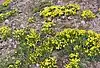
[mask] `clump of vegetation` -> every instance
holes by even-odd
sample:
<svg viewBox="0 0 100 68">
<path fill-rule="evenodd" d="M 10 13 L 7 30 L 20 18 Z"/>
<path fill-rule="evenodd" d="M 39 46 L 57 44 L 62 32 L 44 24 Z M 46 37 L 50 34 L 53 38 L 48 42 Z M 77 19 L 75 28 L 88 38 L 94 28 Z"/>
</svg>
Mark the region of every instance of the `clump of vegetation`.
<svg viewBox="0 0 100 68">
<path fill-rule="evenodd" d="M 13 1 L 11 0 L 5 0 L 2 5 L 6 7 Z"/>
<path fill-rule="evenodd" d="M 57 61 L 55 57 L 50 57 L 44 60 L 45 61 L 40 62 L 40 68 L 58 68 L 57 65 Z"/>
<path fill-rule="evenodd" d="M 91 53 L 91 49 L 92 47 L 96 47 L 96 49 L 98 44 L 96 43 L 99 42 L 100 38 L 100 35 L 92 31 L 88 31 L 75 29 L 65 29 L 64 31 L 57 33 L 55 40 L 57 40 L 57 42 L 54 42 L 53 40 L 53 45 L 57 47 L 57 49 L 61 49 L 66 47 L 68 51 L 68 52 L 79 51 L 76 49 L 82 50 L 83 53 L 86 53 L 87 49 L 88 50 L 87 54 L 88 53 L 87 55 Z M 99 54 L 98 50 L 97 53 Z M 94 56 L 93 53 L 92 56 Z M 84 48 L 85 47 L 87 48 Z M 69 48 L 71 49 L 68 49 Z"/>
<path fill-rule="evenodd" d="M 90 10 L 84 10 L 81 15 L 83 19 L 87 20 L 95 18 L 97 16 Z"/>
<path fill-rule="evenodd" d="M 70 61 L 68 65 L 67 63 L 65 68 L 80 68 L 79 65 L 80 61 L 79 54 L 77 53 L 73 54 L 72 52 L 69 56 L 69 61 Z"/>
<path fill-rule="evenodd" d="M 41 32 L 45 34 L 53 34 L 53 29 L 51 28 L 55 26 L 56 25 L 52 22 L 44 22 L 43 26 L 42 27 Z"/>
<path fill-rule="evenodd" d="M 4 21 L 6 19 L 14 15 L 16 15 L 14 14 L 18 11 L 15 9 L 11 9 L 10 6 L 10 2 L 11 4 L 12 0 L 4 0 L 4 1 L 0 6 L 0 23 Z"/>
<path fill-rule="evenodd" d="M 62 10 L 62 9 L 66 9 L 64 7 L 60 6 L 51 6 L 49 7 L 45 7 L 43 11 L 41 11 L 40 15 L 46 17 L 51 17 L 62 16 L 60 15 L 64 14 Z"/>
<path fill-rule="evenodd" d="M 80 10 L 80 5 L 76 4 L 68 4 L 66 7 L 65 11 L 65 15 L 69 16 L 72 15 L 76 15 L 78 13 L 76 12 Z"/>
<path fill-rule="evenodd" d="M 68 68 L 69 68 L 69 66 L 72 68 L 74 67 L 73 64 L 75 64 L 75 67 L 76 68 L 80 68 L 79 63 L 78 65 L 79 61 L 77 60 L 82 60 L 84 56 L 84 60 L 85 59 L 87 58 L 91 60 L 94 59 L 92 60 L 97 60 L 96 57 L 98 57 L 100 54 L 100 47 L 98 46 L 100 42 L 99 39 L 100 41 L 100 34 L 98 34 L 92 31 L 88 31 L 75 29 L 65 29 L 64 31 L 60 32 L 58 32 L 56 36 L 52 41 L 51 45 L 54 46 L 54 49 L 61 50 L 61 49 L 65 49 L 70 56 L 72 52 L 73 53 L 78 53 L 79 54 L 79 58 L 81 59 L 77 59 L 73 58 L 69 60 L 72 62 L 68 64 Z M 94 58 L 95 56 L 95 59 Z"/>
<path fill-rule="evenodd" d="M 12 33 L 14 38 L 18 40 L 23 40 L 21 39 L 25 38 L 25 33 L 26 33 L 24 29 L 16 29 L 18 30 L 14 30 L 13 33 Z"/>
<path fill-rule="evenodd" d="M 8 6 L 6 7 L 2 5 L 0 5 L 0 13 L 2 13 L 7 12 L 5 11 L 11 8 Z"/>
<path fill-rule="evenodd" d="M 8 10 L 10 10 L 10 6 L 9 6 L 12 1 L 13 0 L 4 0 L 4 1 L 0 6 L 0 13 L 3 13 L 7 11 Z"/>
<path fill-rule="evenodd" d="M 14 14 L 18 11 L 15 9 L 8 12 L 4 13 L 2 13 L 0 15 L 0 22 L 4 22 L 3 21 L 11 16 L 16 15 Z"/>
<path fill-rule="evenodd" d="M 30 54 L 30 58 L 29 56 L 30 62 L 35 63 L 33 64 L 39 63 L 44 59 L 48 57 L 49 57 L 52 52 L 53 48 L 48 45 L 48 43 L 44 44 L 46 45 L 42 45 L 36 48 L 34 52 Z"/>
<path fill-rule="evenodd" d="M 16 64 L 10 64 L 9 63 L 8 68 L 20 68 L 21 66 L 20 67 L 21 63 L 20 60 L 16 60 L 15 63 Z"/>
<path fill-rule="evenodd" d="M 74 29 L 65 29 L 64 31 L 60 32 L 57 33 L 55 37 L 49 38 L 48 37 L 48 41 L 44 41 L 45 44 L 38 47 L 36 49 L 31 55 L 30 53 L 30 58 L 31 62 L 36 63 L 38 63 L 43 60 L 43 58 L 45 59 L 46 57 L 53 53 L 53 51 L 58 50 L 60 50 L 65 49 L 68 54 L 70 58 L 70 62 L 71 63 L 67 64 L 66 68 L 70 68 L 71 66 L 71 68 L 75 67 L 76 68 L 80 68 L 79 64 L 81 60 L 82 58 L 83 60 L 83 55 L 85 59 L 87 57 L 91 59 L 91 57 L 95 57 L 95 58 L 99 56 L 100 52 L 100 47 L 98 46 L 100 42 L 99 43 L 100 37 L 100 35 L 92 31 L 79 30 L 77 29 L 78 30 Z M 90 37 L 91 39 L 89 42 Z M 76 54 L 73 54 L 74 53 Z M 39 61 L 36 61 L 37 60 Z"/>
<path fill-rule="evenodd" d="M 44 17 L 53 17 L 53 18 L 57 16 L 68 15 L 66 16 L 75 15 L 76 14 L 79 9 L 80 11 L 80 6 L 77 4 L 70 4 L 66 6 L 55 6 L 45 7 L 43 11 L 40 12 L 40 15 Z"/>
<path fill-rule="evenodd" d="M 67 10 L 68 9 L 72 9 L 77 11 L 80 10 L 80 5 L 78 4 L 70 4 L 66 5 Z"/>
<path fill-rule="evenodd" d="M 0 28 L 0 35 L 2 39 L 7 39 L 9 36 L 10 38 L 11 30 L 8 26 L 3 26 L 1 27 Z"/>
<path fill-rule="evenodd" d="M 28 20 L 29 23 L 34 23 L 35 21 L 35 17 L 29 17 Z"/>
<path fill-rule="evenodd" d="M 57 68 L 55 64 L 55 60 L 54 60 L 50 58 L 50 60 L 48 59 L 45 58 L 47 58 L 53 55 L 51 54 L 56 51 L 62 50 L 62 49 L 66 51 L 69 57 L 69 62 L 66 66 L 66 68 L 71 68 L 75 67 L 76 68 L 80 68 L 79 62 L 80 64 L 81 62 L 81 60 L 84 59 L 88 58 L 88 59 L 92 60 L 92 58 L 96 60 L 97 60 L 97 59 L 100 55 L 100 34 L 98 34 L 94 32 L 89 30 L 89 31 L 84 30 L 72 29 L 65 29 L 64 31 L 58 32 L 57 32 L 55 36 L 49 37 L 47 39 L 41 40 L 40 34 L 42 33 L 39 34 L 33 29 L 28 30 L 28 34 L 27 32 L 26 34 L 27 30 L 23 29 L 20 29 L 16 30 L 12 33 L 14 38 L 19 40 L 20 43 L 19 44 L 18 48 L 16 49 L 15 58 L 16 56 L 22 59 L 21 62 L 19 59 L 20 63 L 20 64 L 17 65 L 18 67 L 19 65 L 22 66 L 17 68 L 19 68 L 23 67 L 23 63 L 25 68 L 26 65 L 26 67 L 32 64 L 36 64 L 36 63 L 40 64 L 40 66 L 41 68 L 46 67 L 46 68 L 48 67 L 53 68 L 51 67 Z M 15 64 L 14 62 L 12 66 L 11 64 L 9 65 L 8 66 L 8 67 L 12 67 L 14 64 L 16 67 L 16 62 Z M 51 65 L 51 63 L 53 60 L 54 62 Z M 7 36 L 7 34 L 9 33 L 5 32 Z M 4 32 L 3 30 L 2 32 Z M 22 58 L 24 57 L 24 59 Z M 41 44 L 38 44 L 39 43 Z M 47 61 L 48 60 L 48 63 Z M 50 61 L 50 64 L 49 62 Z"/>
<path fill-rule="evenodd" d="M 59 16 L 64 16 L 62 15 L 68 16 L 75 15 L 78 13 L 76 12 L 80 10 L 80 5 L 76 4 L 69 4 L 65 6 L 57 6 L 59 5 L 54 6 L 46 7 L 40 12 L 40 16 L 42 16 L 46 18 L 46 17 L 50 17 L 53 18 Z M 81 15 L 82 18 L 86 20 L 89 20 L 94 18 L 97 16 L 90 10 L 84 10 Z"/>
<path fill-rule="evenodd" d="M 37 43 L 40 39 L 40 38 L 39 34 L 35 31 L 36 30 L 31 28 L 28 35 L 27 34 L 25 38 L 28 45 L 29 46 L 35 48 L 35 47 Z"/>
</svg>

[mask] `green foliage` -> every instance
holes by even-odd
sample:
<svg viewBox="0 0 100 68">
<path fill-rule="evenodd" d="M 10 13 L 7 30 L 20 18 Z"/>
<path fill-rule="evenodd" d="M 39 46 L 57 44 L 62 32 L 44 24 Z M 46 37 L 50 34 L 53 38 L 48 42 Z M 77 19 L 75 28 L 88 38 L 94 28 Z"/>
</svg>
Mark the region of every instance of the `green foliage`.
<svg viewBox="0 0 100 68">
<path fill-rule="evenodd" d="M 40 68 L 58 68 L 57 65 L 56 61 L 57 63 L 57 61 L 55 57 L 50 57 L 44 60 L 45 61 L 40 62 Z"/>
<path fill-rule="evenodd" d="M 56 25 L 52 22 L 44 22 L 43 26 L 42 27 L 41 32 L 45 34 L 53 34 L 54 32 L 52 28 L 53 27 Z"/>
<path fill-rule="evenodd" d="M 45 7 L 43 11 L 40 12 L 40 15 L 44 17 L 53 17 L 65 15 L 70 16 L 71 15 L 75 15 L 76 14 L 79 9 L 80 11 L 80 6 L 77 4 L 70 4 L 66 6 L 55 6 Z"/>
<path fill-rule="evenodd" d="M 53 48 L 46 44 L 44 45 L 40 45 L 42 46 L 37 47 L 33 53 L 31 53 L 29 58 L 32 63 L 38 63 L 47 57 L 49 57 L 52 52 Z"/>
<path fill-rule="evenodd" d="M 63 15 L 64 13 L 62 10 L 66 8 L 63 6 L 51 6 L 49 7 L 45 7 L 43 11 L 40 12 L 40 15 L 46 17 L 54 17 Z"/>
<path fill-rule="evenodd" d="M 29 19 L 28 17 L 28 22 L 30 23 L 34 23 L 35 22 L 35 18 L 34 17 L 30 17 Z"/>
<path fill-rule="evenodd" d="M 21 67 L 17 67 L 19 68 L 22 68 L 23 67 L 27 68 L 30 63 L 31 63 L 30 58 L 30 56 L 33 52 L 37 46 L 39 44 L 37 44 L 40 39 L 39 34 L 32 28 L 28 29 L 18 29 L 13 32 L 13 37 L 19 41 L 20 42 L 18 47 L 16 49 L 15 57 L 16 57 L 20 58 L 21 62 Z M 14 62 L 14 64 L 15 64 L 15 63 Z"/>
<path fill-rule="evenodd" d="M 80 68 L 79 62 L 80 63 L 82 59 L 91 58 L 89 59 L 94 58 L 98 58 L 100 55 L 100 34 L 98 34 L 90 30 L 89 31 L 76 29 L 64 29 L 64 31 L 58 32 L 57 32 L 55 36 L 50 37 L 43 40 L 41 40 L 40 34 L 37 33 L 34 29 L 30 28 L 29 30 L 27 29 L 18 29 L 13 31 L 15 32 L 11 33 L 8 33 L 10 29 L 7 28 L 9 27 L 2 27 L 2 30 L 0 27 L 0 33 L 5 36 L 5 35 L 9 34 L 13 34 L 13 37 L 19 41 L 19 45 L 16 49 L 16 51 L 14 55 L 16 59 L 15 58 L 14 62 L 9 62 L 6 66 L 8 65 L 8 68 L 21 68 L 25 67 L 28 68 L 29 65 L 38 63 L 38 65 L 39 63 L 41 68 L 57 68 L 56 61 L 53 57 L 53 59 L 49 56 L 52 56 L 52 53 L 55 51 L 64 50 L 62 49 L 66 50 L 67 53 L 69 57 L 69 62 L 70 63 L 66 64 L 66 68 Z M 47 23 L 45 23 L 47 24 L 42 26 L 46 28 L 51 28 L 54 23 L 50 22 L 49 22 Z"/>
<path fill-rule="evenodd" d="M 66 68 L 80 68 L 79 65 L 80 60 L 79 55 L 78 53 L 74 54 L 72 53 L 68 56 L 70 57 L 69 62 L 70 60 L 69 64 L 66 64 Z"/>
<path fill-rule="evenodd" d="M 38 44 L 37 43 L 39 40 L 39 36 L 35 30 L 31 28 L 29 29 L 18 29 L 13 31 L 12 35 L 18 42 L 19 40 L 19 47 L 18 45 L 14 52 L 14 55 L 11 57 L 9 58 L 14 61 L 11 61 L 7 59 L 9 61 L 4 62 L 8 64 L 3 65 L 2 67 L 9 68 L 29 68 L 30 63 L 31 63 L 29 59 L 30 55 L 31 54 L 32 54 L 36 46 L 34 46 Z M 13 56 L 14 58 L 15 59 L 12 58 Z"/>
<path fill-rule="evenodd" d="M 80 10 L 80 5 L 76 4 L 68 4 L 66 7 L 65 11 L 65 15 L 69 16 L 72 15 L 76 15 L 78 13 L 76 12 Z"/>
<path fill-rule="evenodd" d="M 97 34 L 97 33 L 90 30 L 89 31 L 76 29 L 65 29 L 62 31 L 55 34 L 52 27 L 56 26 L 55 25 L 54 23 L 49 21 L 50 22 L 45 22 L 42 27 L 41 31 L 40 31 L 41 33 L 38 33 L 35 31 L 36 30 L 31 28 L 27 29 L 18 29 L 14 30 L 11 34 L 11 30 L 10 28 L 5 26 L 1 27 L 0 28 L 0 36 L 4 39 L 5 39 L 11 35 L 12 35 L 15 40 L 19 41 L 19 46 L 16 48 L 14 56 L 15 58 L 13 62 L 9 61 L 9 63 L 5 64 L 9 68 L 28 68 L 29 66 L 29 65 L 38 63 L 39 65 L 40 63 L 40 68 L 58 68 L 56 64 L 57 60 L 53 57 L 51 57 L 53 52 L 65 49 L 69 57 L 69 62 L 70 63 L 66 64 L 66 68 L 80 68 L 79 62 L 80 63 L 82 59 L 86 59 L 87 58 L 91 60 L 91 58 L 98 58 L 100 55 L 100 34 Z M 44 10 L 39 14 L 45 17 L 54 17 L 64 15 L 75 15 L 80 8 L 79 5 L 75 4 L 70 4 L 66 6 L 52 6 L 44 8 Z M 13 14 L 15 13 L 15 11 L 11 12 L 4 13 L 0 14 L 0 19 L 3 20 L 7 18 Z M 90 12 L 88 16 L 90 17 L 87 17 L 86 14 L 88 12 L 83 12 L 83 17 L 86 16 L 86 18 L 93 18 L 96 15 L 91 15 L 93 14 L 89 11 Z M 29 18 L 28 22 L 34 22 L 33 19 L 34 18 Z M 47 37 L 45 36 L 50 34 L 54 34 L 54 35 L 50 37 Z M 41 34 L 45 34 L 46 35 L 41 38 L 41 36 L 40 38 Z M 44 38 L 45 37 L 47 38 Z M 20 59 L 17 59 L 18 58 Z"/>
<path fill-rule="evenodd" d="M 2 5 L 0 5 L 0 13 L 4 13 L 5 12 L 9 9 L 11 8 L 8 6 L 6 7 Z"/>
<path fill-rule="evenodd" d="M 9 17 L 15 14 L 17 11 L 15 8 L 14 10 L 8 11 L 10 12 L 2 13 L 0 15 L 0 22 L 2 22 Z"/>
<path fill-rule="evenodd" d="M 26 37 L 25 40 L 26 38 L 27 44 L 31 47 L 35 47 L 35 43 L 36 45 L 37 43 L 40 39 L 40 37 L 38 33 L 33 29 L 31 28 L 29 33 Z"/>
<path fill-rule="evenodd" d="M 75 29 L 65 29 L 64 31 L 58 32 L 55 37 L 55 39 L 54 37 L 51 41 L 51 46 L 52 44 L 53 48 L 58 50 L 62 49 L 66 49 L 67 52 L 70 56 L 72 52 L 73 53 L 76 53 L 76 51 L 79 55 L 81 61 L 81 59 L 84 57 L 85 60 L 88 56 L 88 60 L 89 58 L 92 59 L 90 58 L 95 58 L 99 56 L 100 56 L 100 46 L 98 46 L 100 42 L 100 35 L 92 31 L 88 31 Z M 73 64 L 76 65 L 75 68 L 79 68 L 78 63 L 75 61 L 79 60 L 79 59 L 74 59 L 76 58 L 72 59 L 74 58 L 71 59 L 69 60 L 74 62 L 69 63 L 67 67 L 69 68 L 73 68 L 74 67 Z"/>
<path fill-rule="evenodd" d="M 90 10 L 84 10 L 81 15 L 83 19 L 85 19 L 86 20 L 95 18 L 97 16 Z"/>
<path fill-rule="evenodd" d="M 2 5 L 7 7 L 12 1 L 13 0 L 5 0 Z"/>
<path fill-rule="evenodd" d="M 18 30 L 14 30 L 13 33 L 12 33 L 14 38 L 18 40 L 20 40 L 25 39 L 25 35 L 26 31 L 23 29 L 16 29 Z"/>
<path fill-rule="evenodd" d="M 3 26 L 1 27 L 0 28 L 0 35 L 2 39 L 7 39 L 9 36 L 10 38 L 11 30 L 8 26 Z"/>
<path fill-rule="evenodd" d="M 20 60 L 16 60 L 15 63 L 16 64 L 12 64 L 8 65 L 8 68 L 20 68 L 21 63 Z"/>
<path fill-rule="evenodd" d="M 80 10 L 80 5 L 78 4 L 70 4 L 66 5 L 67 10 L 68 9 L 72 9 L 76 11 Z"/>
<path fill-rule="evenodd" d="M 85 43 L 85 47 L 87 48 L 84 48 L 85 53 L 89 56 L 91 57 L 95 56 L 100 55 L 100 46 L 97 45 L 100 45 L 99 42 L 100 44 L 100 35 L 90 30 L 88 32 L 88 38 Z"/>
<path fill-rule="evenodd" d="M 15 9 L 11 9 L 10 6 L 10 2 L 11 4 L 12 0 L 4 0 L 4 1 L 0 6 L 0 23 L 7 19 L 8 18 L 14 15 L 16 15 L 14 14 L 18 11 Z"/>
</svg>

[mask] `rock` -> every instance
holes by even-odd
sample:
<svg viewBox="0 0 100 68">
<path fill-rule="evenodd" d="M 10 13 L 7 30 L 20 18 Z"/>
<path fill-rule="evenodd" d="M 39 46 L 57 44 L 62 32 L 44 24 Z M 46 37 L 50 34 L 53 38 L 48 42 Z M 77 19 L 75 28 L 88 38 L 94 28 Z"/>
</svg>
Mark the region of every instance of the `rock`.
<svg viewBox="0 0 100 68">
<path fill-rule="evenodd" d="M 12 42 L 14 40 L 10 39 L 9 38 L 9 42 Z"/>
<path fill-rule="evenodd" d="M 21 28 L 25 28 L 24 24 L 21 24 L 20 26 Z"/>
<path fill-rule="evenodd" d="M 84 26 L 86 23 L 83 19 L 81 22 Z"/>
<path fill-rule="evenodd" d="M 4 22 L 4 24 L 9 24 L 10 22 L 7 18 Z"/>
<path fill-rule="evenodd" d="M 73 19 L 70 15 L 68 18 L 68 20 L 72 20 Z"/>
<path fill-rule="evenodd" d="M 62 16 L 61 19 L 66 19 L 66 16 Z"/>
<path fill-rule="evenodd" d="M 66 4 L 62 1 L 58 0 L 57 5 L 63 5 Z"/>
</svg>

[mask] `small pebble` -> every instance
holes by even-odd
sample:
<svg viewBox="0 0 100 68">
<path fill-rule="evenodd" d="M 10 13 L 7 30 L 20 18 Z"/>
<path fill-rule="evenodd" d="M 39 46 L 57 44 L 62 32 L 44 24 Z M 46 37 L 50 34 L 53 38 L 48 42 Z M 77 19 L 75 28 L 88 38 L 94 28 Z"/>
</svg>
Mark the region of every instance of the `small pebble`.
<svg viewBox="0 0 100 68">
<path fill-rule="evenodd" d="M 10 23 L 8 19 L 7 18 L 4 22 L 4 24 L 9 24 Z"/>
<path fill-rule="evenodd" d="M 73 18 L 69 16 L 68 19 L 68 20 L 72 20 Z"/>
<path fill-rule="evenodd" d="M 20 26 L 21 28 L 25 28 L 25 27 L 22 23 Z"/>
<path fill-rule="evenodd" d="M 81 22 L 84 26 L 86 23 L 85 21 L 81 21 Z"/>
<path fill-rule="evenodd" d="M 37 67 L 39 67 L 39 64 L 36 64 Z"/>
</svg>

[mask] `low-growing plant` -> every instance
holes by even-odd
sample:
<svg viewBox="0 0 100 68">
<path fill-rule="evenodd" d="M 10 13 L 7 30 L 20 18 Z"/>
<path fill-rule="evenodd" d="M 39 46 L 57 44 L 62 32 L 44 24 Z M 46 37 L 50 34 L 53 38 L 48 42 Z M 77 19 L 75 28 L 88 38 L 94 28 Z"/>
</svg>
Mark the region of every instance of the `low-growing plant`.
<svg viewBox="0 0 100 68">
<path fill-rule="evenodd" d="M 80 10 L 80 5 L 76 4 L 68 4 L 67 6 L 66 4 L 65 15 L 69 16 L 72 15 L 76 15 L 78 13 L 76 12 Z"/>
<path fill-rule="evenodd" d="M 65 9 L 65 7 L 63 6 L 51 6 L 49 7 L 45 7 L 43 11 L 40 12 L 40 15 L 44 17 L 53 17 L 60 16 L 64 14 L 63 9 Z"/>
<path fill-rule="evenodd" d="M 48 57 L 49 57 L 52 52 L 53 48 L 46 44 L 44 45 L 42 45 L 36 48 L 34 52 L 30 54 L 30 58 L 29 56 L 30 62 L 31 62 L 35 64 L 40 62 L 44 59 Z"/>
<path fill-rule="evenodd" d="M 68 56 L 70 57 L 69 60 L 70 61 L 68 65 L 67 63 L 65 68 L 80 68 L 79 64 L 80 62 L 79 54 L 78 53 L 74 54 L 72 53 Z"/>
<path fill-rule="evenodd" d="M 6 38 L 10 37 L 11 31 L 10 27 L 6 26 L 2 26 L 1 28 L 0 26 L 0 35 L 2 39 L 8 39 Z"/>
<path fill-rule="evenodd" d="M 53 34 L 54 32 L 52 28 L 53 27 L 56 25 L 52 22 L 44 22 L 43 26 L 42 27 L 41 32 L 45 34 Z"/>
<path fill-rule="evenodd" d="M 46 58 L 44 61 L 40 62 L 40 68 L 58 68 L 57 65 L 57 61 L 55 57 L 48 57 L 50 58 Z"/>
<path fill-rule="evenodd" d="M 3 4 L 2 5 L 7 7 L 12 1 L 13 0 L 4 0 Z"/>
<path fill-rule="evenodd" d="M 15 30 L 12 32 L 13 36 L 15 39 L 20 40 L 25 39 L 26 31 L 23 29 L 18 29 L 16 30 Z"/>
<path fill-rule="evenodd" d="M 30 17 L 29 19 L 28 17 L 28 22 L 30 23 L 34 23 L 35 22 L 35 18 L 34 17 Z"/>
<path fill-rule="evenodd" d="M 4 13 L 2 13 L 0 15 L 0 22 L 2 22 L 9 17 L 15 15 L 15 13 L 18 11 L 15 9 L 8 12 Z"/>
<path fill-rule="evenodd" d="M 40 38 L 39 34 L 35 31 L 36 30 L 31 28 L 28 35 L 27 35 L 25 39 L 26 39 L 27 44 L 31 47 L 35 47 L 35 45 L 36 45 L 39 40 L 40 42 Z"/>
<path fill-rule="evenodd" d="M 64 31 L 60 32 L 58 32 L 53 40 L 51 40 L 51 45 L 55 47 L 52 48 L 59 50 L 63 49 L 67 49 L 66 50 L 69 56 L 71 53 L 77 53 L 75 52 L 79 53 L 80 61 L 82 57 L 83 59 L 83 57 L 86 58 L 88 57 L 88 60 L 90 57 L 90 59 L 94 57 L 96 57 L 94 58 L 98 57 L 99 54 L 100 56 L 100 47 L 98 45 L 100 44 L 97 42 L 100 42 L 99 39 L 100 41 L 100 35 L 92 31 L 88 31 L 75 29 L 65 29 Z M 78 67 L 76 66 L 75 68 L 78 68 L 79 66 Z M 77 60 L 79 59 L 75 59 L 75 61 Z M 71 67 L 73 68 L 73 66 Z"/>
<path fill-rule="evenodd" d="M 90 10 L 84 10 L 81 15 L 83 19 L 87 20 L 95 18 L 97 16 Z"/>
<path fill-rule="evenodd" d="M 16 64 L 10 64 L 9 63 L 8 68 L 20 68 L 21 63 L 20 60 L 16 60 L 15 63 Z"/>
<path fill-rule="evenodd" d="M 9 9 L 11 8 L 8 6 L 6 7 L 2 5 L 0 5 L 0 13 L 4 13 Z"/>
<path fill-rule="evenodd" d="M 76 14 L 79 9 L 80 11 L 80 6 L 77 4 L 70 4 L 66 6 L 55 6 L 45 7 L 43 11 L 40 12 L 40 15 L 44 17 L 53 17 L 53 18 L 57 16 L 68 15 L 66 16 L 75 15 Z"/>
<path fill-rule="evenodd" d="M 7 63 L 7 65 L 5 64 L 9 68 L 21 68 L 25 67 L 27 68 L 30 66 L 28 65 L 40 64 L 40 68 L 58 68 L 56 64 L 57 61 L 53 58 L 49 56 L 53 56 L 52 53 L 56 51 L 59 51 L 64 49 L 66 51 L 69 58 L 68 58 L 70 63 L 66 64 L 65 68 L 81 68 L 80 65 L 82 59 L 91 59 L 87 61 L 89 61 L 93 58 L 94 59 L 95 57 L 95 61 L 98 61 L 100 57 L 100 34 L 99 34 L 95 32 L 90 30 L 86 31 L 87 30 L 71 29 L 64 29 L 63 31 L 59 32 L 57 32 L 55 36 L 49 37 L 48 37 L 45 39 L 41 40 L 41 36 L 40 38 L 41 33 L 38 33 L 34 30 L 36 29 L 31 28 L 29 29 L 18 29 L 13 31 L 15 32 L 11 33 L 16 40 L 19 41 L 19 46 L 16 48 L 15 53 L 14 55 L 16 59 L 12 62 Z M 51 28 L 54 23 L 51 22 L 45 23 L 47 25 L 43 25 L 43 28 Z M 6 31 L 5 32 L 4 28 L 0 29 L 1 30 L 0 33 L 2 34 L 1 37 L 3 34 L 4 31 L 6 35 L 10 33 L 6 33 L 11 31 L 8 30 L 8 27 L 6 27 Z"/>
<path fill-rule="evenodd" d="M 30 57 L 30 53 L 31 55 L 35 49 L 37 46 L 36 47 L 38 40 L 39 42 L 39 36 L 36 31 L 32 28 L 28 29 L 20 29 L 14 30 L 12 34 L 13 34 L 13 36 L 18 42 L 19 40 L 19 46 L 17 46 L 17 48 L 15 50 L 15 55 L 14 53 L 15 60 L 13 61 L 16 61 L 8 65 L 10 66 L 7 67 L 11 68 L 9 67 L 18 68 L 24 68 L 22 67 L 27 68 L 28 68 L 31 63 L 29 57 Z M 19 62 L 20 60 L 20 64 L 15 64 Z M 17 62 L 16 58 L 17 60 L 17 57 L 19 61 Z"/>
<path fill-rule="evenodd" d="M 76 11 L 80 10 L 80 5 L 78 4 L 70 4 L 66 5 L 67 10 L 68 9 L 72 9 Z"/>
</svg>

